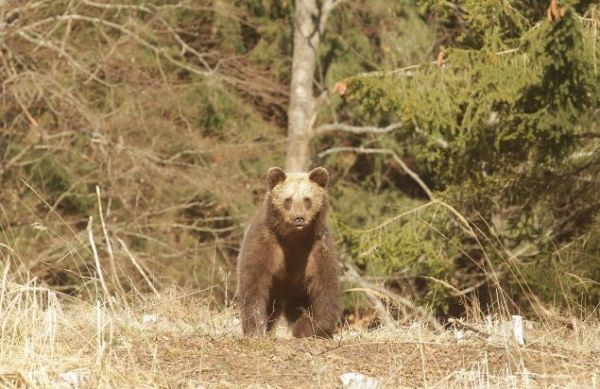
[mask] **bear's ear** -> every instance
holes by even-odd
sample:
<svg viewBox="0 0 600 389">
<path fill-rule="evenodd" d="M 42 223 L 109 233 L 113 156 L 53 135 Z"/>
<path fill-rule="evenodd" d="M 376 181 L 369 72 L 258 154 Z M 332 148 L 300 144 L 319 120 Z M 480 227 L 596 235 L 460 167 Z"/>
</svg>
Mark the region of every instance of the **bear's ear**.
<svg viewBox="0 0 600 389">
<path fill-rule="evenodd" d="M 325 168 L 321 167 L 317 167 L 308 173 L 309 177 L 310 180 L 316 183 L 320 186 L 324 188 L 326 187 L 329 179 L 329 175 L 327 170 Z"/>
<path fill-rule="evenodd" d="M 269 190 L 271 190 L 278 184 L 282 182 L 286 179 L 286 174 L 281 168 L 277 167 L 273 167 L 269 169 L 268 174 L 268 184 Z"/>
</svg>

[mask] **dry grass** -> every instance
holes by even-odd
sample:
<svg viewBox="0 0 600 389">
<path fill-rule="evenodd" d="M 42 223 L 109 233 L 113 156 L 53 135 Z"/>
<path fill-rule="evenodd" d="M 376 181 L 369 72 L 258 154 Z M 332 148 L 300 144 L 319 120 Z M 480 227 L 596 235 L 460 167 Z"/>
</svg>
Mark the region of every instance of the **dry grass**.
<svg viewBox="0 0 600 389">
<path fill-rule="evenodd" d="M 358 372 L 378 378 L 384 387 L 597 387 L 600 379 L 600 325 L 596 322 L 577 323 L 576 330 L 571 330 L 559 324 L 527 322 L 526 345 L 520 348 L 512 338 L 510 327 L 495 317 L 470 324 L 481 329 L 481 333 L 465 331 L 465 338 L 458 342 L 452 330 L 436 331 L 417 322 L 405 323 L 384 320 L 379 328 L 371 330 L 346 325 L 333 340 L 292 339 L 282 325 L 274 338 L 242 339 L 234 308 L 216 309 L 210 306 L 211 290 L 187 292 L 175 288 L 134 304 L 122 304 L 113 300 L 114 312 L 103 302 L 91 303 L 65 296 L 37 286 L 35 282 L 20 284 L 12 283 L 9 271 L 4 269 L 0 286 L 0 383 L 10 387 L 249 387 L 334 387 L 339 384 L 339 375 L 348 372 Z"/>
<path fill-rule="evenodd" d="M 587 320 L 566 319 L 550 310 L 526 323 L 526 346 L 520 346 L 514 341 L 506 303 L 496 302 L 497 317 L 486 317 L 475 308 L 466 309 L 468 322 L 457 321 L 457 328 L 445 328 L 429 318 L 426 308 L 416 307 L 408 300 L 403 304 L 411 305 L 414 315 L 405 314 L 402 321 L 394 320 L 385 303 L 405 298 L 368 283 L 363 285 L 360 275 L 347 271 L 345 277 L 358 286 L 347 291 L 379 295 L 379 325 L 375 330 L 347 323 L 338 332 L 334 340 L 292 339 L 283 325 L 272 338 L 242 339 L 235 307 L 223 307 L 215 301 L 228 301 L 229 275 L 213 261 L 210 277 L 214 286 L 206 289 L 185 289 L 181 287 L 155 287 L 154 280 L 105 221 L 100 190 L 97 191 L 98 218 L 90 218 L 86 236 L 75 236 L 91 254 L 90 271 L 73 275 L 81 280 L 77 297 L 63 293 L 34 278 L 24 278 L 19 251 L 4 245 L 14 256 L 16 265 L 0 267 L 0 385 L 4 387 L 250 387 L 335 387 L 340 385 L 340 374 L 358 372 L 378 379 L 384 387 L 595 387 L 600 376 L 600 324 L 594 311 Z M 12 235 L 12 229 L 3 230 L 5 238 Z M 127 273 L 123 265 L 132 262 Z M 463 334 L 457 341 L 457 331 Z"/>
</svg>

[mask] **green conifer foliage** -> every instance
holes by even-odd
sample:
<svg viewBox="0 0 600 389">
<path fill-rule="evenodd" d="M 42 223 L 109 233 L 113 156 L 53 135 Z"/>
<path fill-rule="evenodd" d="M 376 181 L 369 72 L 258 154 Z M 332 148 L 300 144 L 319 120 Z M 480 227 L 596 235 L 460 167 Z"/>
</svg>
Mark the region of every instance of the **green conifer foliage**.
<svg viewBox="0 0 600 389">
<path fill-rule="evenodd" d="M 415 169 L 425 177 L 440 199 L 466 217 L 467 225 L 457 222 L 458 215 L 436 205 L 407 218 L 400 218 L 392 225 L 362 235 L 352 249 L 366 271 L 381 275 L 401 274 L 429 283 L 427 287 L 413 289 L 421 299 L 445 311 L 458 290 L 470 287 L 487 276 L 489 282 L 477 293 L 490 293 L 489 287 L 502 287 L 517 305 L 527 306 L 527 297 L 533 294 L 545 300 L 596 305 L 600 300 L 599 290 L 589 287 L 600 273 L 600 260 L 590 261 L 586 240 L 595 235 L 600 207 L 598 173 L 600 152 L 597 118 L 599 85 L 597 43 L 598 24 L 589 23 L 577 12 L 589 9 L 561 1 L 556 15 L 547 16 L 545 7 L 534 8 L 526 2 L 462 1 L 456 3 L 425 1 L 420 4 L 425 15 L 435 16 L 442 27 L 454 34 L 436 61 L 386 72 L 371 73 L 345 79 L 347 90 L 344 98 L 348 109 L 375 120 L 398 120 L 405 124 L 399 131 L 369 141 L 369 146 L 391 149 L 404 158 L 411 158 Z"/>
</svg>

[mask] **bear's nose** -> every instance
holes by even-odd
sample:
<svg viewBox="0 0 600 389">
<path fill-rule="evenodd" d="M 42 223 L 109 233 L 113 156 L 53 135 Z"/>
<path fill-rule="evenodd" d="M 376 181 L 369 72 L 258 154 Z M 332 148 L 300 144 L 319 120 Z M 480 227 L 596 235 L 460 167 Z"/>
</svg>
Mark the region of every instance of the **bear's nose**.
<svg viewBox="0 0 600 389">
<path fill-rule="evenodd" d="M 297 225 L 303 225 L 305 223 L 305 219 L 304 216 L 300 215 L 298 215 L 294 217 L 294 224 Z"/>
</svg>

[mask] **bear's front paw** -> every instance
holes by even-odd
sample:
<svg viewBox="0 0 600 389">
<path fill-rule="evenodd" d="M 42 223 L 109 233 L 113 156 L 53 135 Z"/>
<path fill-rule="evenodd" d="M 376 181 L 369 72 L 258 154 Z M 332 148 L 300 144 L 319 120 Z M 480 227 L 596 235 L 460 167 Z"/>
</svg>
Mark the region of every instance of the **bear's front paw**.
<svg viewBox="0 0 600 389">
<path fill-rule="evenodd" d="M 293 325 L 292 332 L 293 336 L 297 338 L 312 337 L 326 338 L 328 339 L 332 338 L 332 331 L 326 329 L 320 328 L 314 320 L 310 317 L 306 315 L 302 315 Z"/>
<path fill-rule="evenodd" d="M 312 319 L 308 315 L 303 315 L 295 322 L 293 326 L 292 331 L 293 336 L 297 338 L 310 337 L 315 335 L 315 333 Z"/>
</svg>

